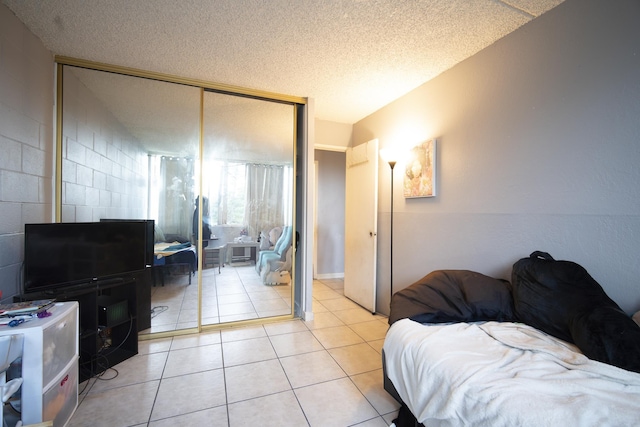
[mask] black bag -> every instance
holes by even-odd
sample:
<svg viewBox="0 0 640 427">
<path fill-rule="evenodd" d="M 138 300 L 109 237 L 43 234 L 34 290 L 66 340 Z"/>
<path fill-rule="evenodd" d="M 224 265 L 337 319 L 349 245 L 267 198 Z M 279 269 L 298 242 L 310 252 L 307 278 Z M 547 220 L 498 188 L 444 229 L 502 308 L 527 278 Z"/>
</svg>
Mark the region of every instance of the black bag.
<svg viewBox="0 0 640 427">
<path fill-rule="evenodd" d="M 587 357 L 632 371 L 640 372 L 640 327 L 612 300 L 608 297 L 602 288 L 588 273 L 582 266 L 570 261 L 556 261 L 548 253 L 537 251 L 531 254 L 529 258 L 524 258 L 516 262 L 513 267 L 511 284 L 516 318 L 520 321 L 556 337 L 576 344 Z"/>
<path fill-rule="evenodd" d="M 395 427 L 424 427 L 423 424 L 418 423 L 415 417 L 404 403 L 402 403 L 397 416 L 392 422 Z"/>
</svg>

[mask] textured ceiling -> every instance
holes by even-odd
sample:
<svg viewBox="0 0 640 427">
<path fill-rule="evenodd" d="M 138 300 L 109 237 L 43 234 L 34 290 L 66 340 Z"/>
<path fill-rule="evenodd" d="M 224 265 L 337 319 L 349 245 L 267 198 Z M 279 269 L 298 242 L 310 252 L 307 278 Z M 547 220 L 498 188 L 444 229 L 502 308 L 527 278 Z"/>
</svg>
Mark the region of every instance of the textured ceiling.
<svg viewBox="0 0 640 427">
<path fill-rule="evenodd" d="M 345 123 L 354 123 L 446 70 L 562 2 L 560 0 L 206 0 L 2 0 L 54 54 L 297 96 L 315 98 L 315 118 Z"/>
</svg>

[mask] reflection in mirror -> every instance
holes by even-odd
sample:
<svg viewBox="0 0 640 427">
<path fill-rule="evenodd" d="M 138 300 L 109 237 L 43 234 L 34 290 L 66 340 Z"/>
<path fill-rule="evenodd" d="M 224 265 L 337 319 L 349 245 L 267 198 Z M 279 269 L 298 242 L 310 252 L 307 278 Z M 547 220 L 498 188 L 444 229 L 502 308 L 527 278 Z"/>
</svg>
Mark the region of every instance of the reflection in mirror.
<svg viewBox="0 0 640 427">
<path fill-rule="evenodd" d="M 155 248 L 189 240 L 191 221 L 191 201 L 196 190 L 194 183 L 194 165 L 197 161 L 199 143 L 200 89 L 183 85 L 69 66 L 63 66 L 63 88 L 61 221 L 66 222 L 83 222 L 110 219 L 153 219 L 155 223 Z M 140 290 L 137 294 L 137 324 L 140 332 L 164 331 L 197 326 L 197 310 L 182 312 L 183 302 L 192 300 L 191 304 L 196 307 L 198 286 L 192 286 L 195 269 L 195 249 L 190 247 L 180 254 L 154 253 L 154 266 L 136 277 Z M 175 289 L 167 286 L 171 279 L 177 283 Z"/>
<path fill-rule="evenodd" d="M 95 221 L 105 216 L 124 217 L 146 217 L 150 175 L 148 157 L 153 154 L 164 154 L 169 156 L 196 159 L 199 142 L 199 89 L 182 85 L 80 68 L 64 66 L 63 114 L 62 221 Z"/>
<path fill-rule="evenodd" d="M 202 193 L 208 203 L 208 214 L 203 220 L 204 238 L 210 235 L 204 251 L 202 323 L 208 324 L 292 314 L 291 263 L 293 249 L 291 244 L 293 203 L 294 109 L 293 105 L 205 91 L 204 100 L 204 116 Z"/>
<path fill-rule="evenodd" d="M 138 292 L 138 329 L 141 334 L 172 331 L 210 324 L 292 314 L 291 278 L 295 116 L 294 104 L 205 91 L 203 105 L 203 136 L 200 135 L 201 88 L 192 86 L 65 65 L 63 72 L 61 167 L 61 220 L 65 222 L 99 221 L 105 219 L 152 219 L 155 223 L 153 265 L 136 280 L 148 286 Z M 203 269 L 198 277 L 197 256 L 201 255 Z M 202 215 L 199 210 L 200 182 L 202 186 Z M 203 253 L 197 254 L 199 237 L 202 241 Z M 201 137 L 203 158 L 199 158 Z"/>
</svg>

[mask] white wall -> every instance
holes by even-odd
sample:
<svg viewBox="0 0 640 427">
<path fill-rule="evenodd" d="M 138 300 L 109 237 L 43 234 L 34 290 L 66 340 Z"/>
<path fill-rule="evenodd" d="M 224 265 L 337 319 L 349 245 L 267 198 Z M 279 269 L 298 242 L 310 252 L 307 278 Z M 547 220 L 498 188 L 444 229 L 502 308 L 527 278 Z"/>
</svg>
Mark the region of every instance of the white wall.
<svg viewBox="0 0 640 427">
<path fill-rule="evenodd" d="M 31 32 L 4 5 L 0 4 L 0 288 L 3 300 L 8 300 L 21 291 L 21 268 L 23 257 L 24 223 L 50 222 L 53 217 L 53 161 L 54 69 L 53 56 Z"/>
<path fill-rule="evenodd" d="M 427 199 L 405 199 L 401 196 L 403 164 L 396 166 L 394 221 L 394 290 L 402 289 L 435 269 L 469 269 L 509 280 L 513 262 L 537 249 L 549 252 L 557 259 L 573 260 L 583 265 L 627 313 L 640 309 L 640 263 L 636 262 L 640 251 L 640 56 L 640 3 L 634 0 L 569 0 L 398 100 L 354 125 L 353 142 L 355 146 L 375 137 L 380 139 L 381 148 L 409 141 L 413 143 L 432 137 L 438 137 L 438 197 Z M 378 307 L 389 307 L 389 167 L 381 161 L 380 176 Z"/>
<path fill-rule="evenodd" d="M 316 119 L 314 120 L 315 130 L 315 144 L 316 148 L 324 146 L 327 147 L 344 147 L 345 150 L 351 143 L 351 138 L 353 129 L 353 125 L 323 120 Z"/>
</svg>

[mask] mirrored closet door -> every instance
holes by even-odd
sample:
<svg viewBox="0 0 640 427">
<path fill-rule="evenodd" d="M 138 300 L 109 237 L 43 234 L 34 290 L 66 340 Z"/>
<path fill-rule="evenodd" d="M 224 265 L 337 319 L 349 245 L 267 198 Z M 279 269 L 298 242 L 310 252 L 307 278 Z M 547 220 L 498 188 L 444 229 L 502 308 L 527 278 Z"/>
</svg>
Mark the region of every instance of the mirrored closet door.
<svg viewBox="0 0 640 427">
<path fill-rule="evenodd" d="M 203 237 L 209 239 L 204 245 L 203 293 L 202 303 L 203 323 L 208 324 L 292 314 L 292 291 L 291 280 L 293 249 L 292 243 L 294 142 L 294 106 L 289 104 L 205 91 L 204 96 L 202 174 L 202 192 L 206 216 L 203 220 Z"/>
<path fill-rule="evenodd" d="M 276 316 L 292 316 L 294 200 L 296 102 L 218 90 L 216 86 L 111 66 L 78 66 L 72 59 L 58 68 L 59 95 L 58 170 L 56 175 L 57 217 L 60 222 L 87 222 L 111 220 L 154 220 L 153 261 L 137 280 L 146 286 L 138 294 L 140 334 L 170 334 L 175 332 L 198 330 L 204 326 Z"/>
</svg>

